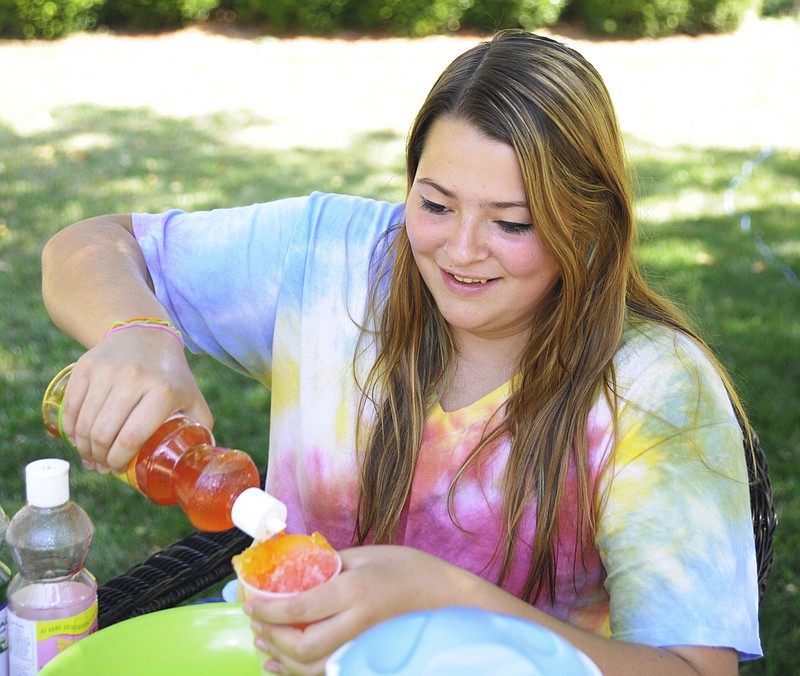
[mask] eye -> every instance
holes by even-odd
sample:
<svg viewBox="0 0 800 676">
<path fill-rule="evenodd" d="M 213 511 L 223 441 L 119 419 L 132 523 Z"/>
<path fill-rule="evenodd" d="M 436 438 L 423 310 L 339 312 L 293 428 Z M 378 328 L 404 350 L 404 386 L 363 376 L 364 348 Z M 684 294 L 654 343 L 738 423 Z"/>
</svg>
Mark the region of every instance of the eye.
<svg viewBox="0 0 800 676">
<path fill-rule="evenodd" d="M 425 198 L 421 198 L 420 208 L 426 211 L 435 214 L 443 214 L 447 211 L 446 207 L 440 204 L 431 201 Z"/>
<path fill-rule="evenodd" d="M 505 232 L 512 234 L 520 234 L 530 230 L 534 227 L 532 223 L 521 223 L 506 221 L 497 221 L 498 226 Z"/>
</svg>

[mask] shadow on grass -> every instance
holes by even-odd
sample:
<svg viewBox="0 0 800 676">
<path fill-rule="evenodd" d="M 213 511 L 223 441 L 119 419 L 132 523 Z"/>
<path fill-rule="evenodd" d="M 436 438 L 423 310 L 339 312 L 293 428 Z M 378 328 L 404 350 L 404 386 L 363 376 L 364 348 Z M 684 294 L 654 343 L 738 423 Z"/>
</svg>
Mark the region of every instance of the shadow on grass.
<svg viewBox="0 0 800 676">
<path fill-rule="evenodd" d="M 40 422 L 40 397 L 51 376 L 81 353 L 81 348 L 63 335 L 48 320 L 40 298 L 40 250 L 47 239 L 59 229 L 79 219 L 102 213 L 163 210 L 174 207 L 194 210 L 251 203 L 322 190 L 399 200 L 403 197 L 402 139 L 392 132 L 372 132 L 355 139 L 341 150 L 295 149 L 278 151 L 232 144 L 231 131 L 249 124 L 267 126 L 269 121 L 220 116 L 183 121 L 159 117 L 146 110 L 109 110 L 79 106 L 60 111 L 53 130 L 24 137 L 0 126 L 0 334 L 0 434 L 4 440 L 0 502 L 10 513 L 23 504 L 23 465 L 46 454 L 73 460 L 73 495 L 93 516 L 97 531 L 88 563 L 102 582 L 191 529 L 176 508 L 157 508 L 118 482 L 82 470 L 70 448 L 47 437 Z M 630 149 L 638 173 L 643 235 L 640 252 L 648 277 L 694 316 L 740 384 L 769 457 L 780 518 L 773 572 L 762 611 L 762 634 L 768 659 L 743 668 L 746 673 L 790 673 L 800 649 L 800 612 L 796 597 L 800 564 L 800 529 L 796 464 L 800 449 L 797 412 L 800 408 L 800 369 L 795 355 L 800 341 L 800 286 L 790 284 L 777 268 L 764 260 L 753 242 L 756 234 L 791 268 L 800 273 L 799 215 L 800 167 L 796 154 L 776 153 L 763 162 L 737 190 L 735 212 L 723 209 L 723 193 L 751 156 L 738 151 L 654 148 L 633 138 Z M 216 434 L 220 443 L 249 450 L 262 466 L 266 461 L 268 393 L 257 385 L 205 358 L 191 360 L 217 421 Z M 744 233 L 738 221 L 743 209 L 751 216 L 751 230 Z"/>
<path fill-rule="evenodd" d="M 662 207 L 653 209 L 656 218 L 649 218 L 646 208 L 643 215 L 640 257 L 652 282 L 686 309 L 720 352 L 729 368 L 738 376 L 756 422 L 765 424 L 763 435 L 773 449 L 793 439 L 797 451 L 798 431 L 796 420 L 776 412 L 768 415 L 764 408 L 790 399 L 800 404 L 797 384 L 800 366 L 794 356 L 800 335 L 800 285 L 785 275 L 786 268 L 800 273 L 800 233 L 796 227 L 800 210 L 800 169 L 794 156 L 774 155 L 755 168 L 751 177 L 735 190 L 731 214 L 724 207 L 726 189 L 750 157 L 741 152 L 688 150 L 671 163 L 648 158 L 636 161 L 640 178 L 640 202 L 651 203 L 659 199 Z M 777 261 L 764 257 L 759 241 L 768 248 Z M 749 216 L 749 228 L 742 228 L 741 215 Z"/>
</svg>

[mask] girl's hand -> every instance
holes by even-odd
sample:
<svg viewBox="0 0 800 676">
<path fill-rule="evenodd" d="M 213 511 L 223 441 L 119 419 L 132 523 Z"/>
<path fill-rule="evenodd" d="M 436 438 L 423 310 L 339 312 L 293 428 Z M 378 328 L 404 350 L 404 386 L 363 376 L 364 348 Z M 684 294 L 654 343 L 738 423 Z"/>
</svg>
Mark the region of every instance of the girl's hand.
<svg viewBox="0 0 800 676">
<path fill-rule="evenodd" d="M 431 555 L 410 548 L 387 545 L 361 547 L 342 551 L 343 569 L 339 576 L 317 587 L 289 598 L 245 603 L 245 611 L 251 616 L 256 648 L 273 656 L 266 666 L 277 673 L 305 675 L 323 674 L 325 661 L 337 648 L 377 623 L 403 613 L 466 602 L 475 587 L 489 584 L 471 574 Z M 303 631 L 290 625 L 295 624 L 310 623 Z"/>
<path fill-rule="evenodd" d="M 139 327 L 132 327 L 110 335 L 84 354 L 76 363 L 65 393 L 62 424 L 64 432 L 81 456 L 86 467 L 104 472 L 124 470 L 141 446 L 169 416 L 181 412 L 212 428 L 213 418 L 190 370 L 181 343 L 167 332 Z"/>
</svg>

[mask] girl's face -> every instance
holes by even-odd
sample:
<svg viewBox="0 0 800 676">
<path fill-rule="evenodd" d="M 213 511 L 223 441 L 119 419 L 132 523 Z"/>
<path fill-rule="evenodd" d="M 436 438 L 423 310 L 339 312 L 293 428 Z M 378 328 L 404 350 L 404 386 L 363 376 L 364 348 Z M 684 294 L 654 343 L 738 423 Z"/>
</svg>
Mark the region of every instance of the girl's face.
<svg viewBox="0 0 800 676">
<path fill-rule="evenodd" d="M 486 339 L 526 338 L 536 307 L 559 278 L 559 268 L 555 259 L 538 237 L 527 202 L 520 168 L 515 152 L 509 145 L 489 138 L 468 122 L 455 118 L 444 117 L 435 121 L 429 130 L 406 206 L 407 233 L 417 266 L 439 309 L 457 337 L 471 335 Z"/>
</svg>

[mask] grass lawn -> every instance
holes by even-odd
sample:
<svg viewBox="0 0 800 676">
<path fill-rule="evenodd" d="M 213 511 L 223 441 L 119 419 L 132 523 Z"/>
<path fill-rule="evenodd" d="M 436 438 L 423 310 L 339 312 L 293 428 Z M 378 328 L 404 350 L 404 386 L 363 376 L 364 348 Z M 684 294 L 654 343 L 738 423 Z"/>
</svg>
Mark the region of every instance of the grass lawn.
<svg viewBox="0 0 800 676">
<path fill-rule="evenodd" d="M 39 255 L 43 244 L 59 228 L 81 218 L 108 212 L 153 211 L 174 207 L 201 209 L 262 201 L 318 189 L 402 200 L 404 185 L 400 152 L 404 132 L 393 123 L 366 125 L 363 133 L 349 131 L 335 143 L 306 139 L 304 144 L 274 142 L 272 120 L 257 111 L 238 109 L 170 115 L 154 105 L 111 104 L 88 97 L 47 108 L 47 124 L 27 126 L 26 102 L 0 101 L 0 440 L 0 503 L 10 515 L 23 504 L 23 465 L 45 455 L 73 460 L 72 495 L 92 516 L 97 529 L 88 564 L 101 583 L 190 530 L 188 522 L 176 508 L 157 508 L 115 480 L 84 471 L 69 448 L 46 435 L 40 421 L 40 398 L 51 376 L 81 353 L 80 347 L 52 326 L 41 304 Z M 642 238 L 640 256 L 652 281 L 688 310 L 714 345 L 741 388 L 767 452 L 780 519 L 773 570 L 760 617 L 766 658 L 742 668 L 743 674 L 793 674 L 800 651 L 800 606 L 798 599 L 800 560 L 800 513 L 797 460 L 800 455 L 800 363 L 796 357 L 800 343 L 800 285 L 791 275 L 800 271 L 800 144 L 776 145 L 769 155 L 759 155 L 761 145 L 700 145 L 650 136 L 642 127 L 626 127 L 631 156 L 637 171 Z M 215 432 L 220 443 L 248 450 L 262 467 L 266 461 L 268 394 L 255 384 L 199 356 L 192 361 L 217 422 Z M 25 45 L 0 43 L 0 71 L 6 50 L 25 50 Z M 268 140 L 247 137 L 246 130 L 263 131 Z"/>
</svg>

